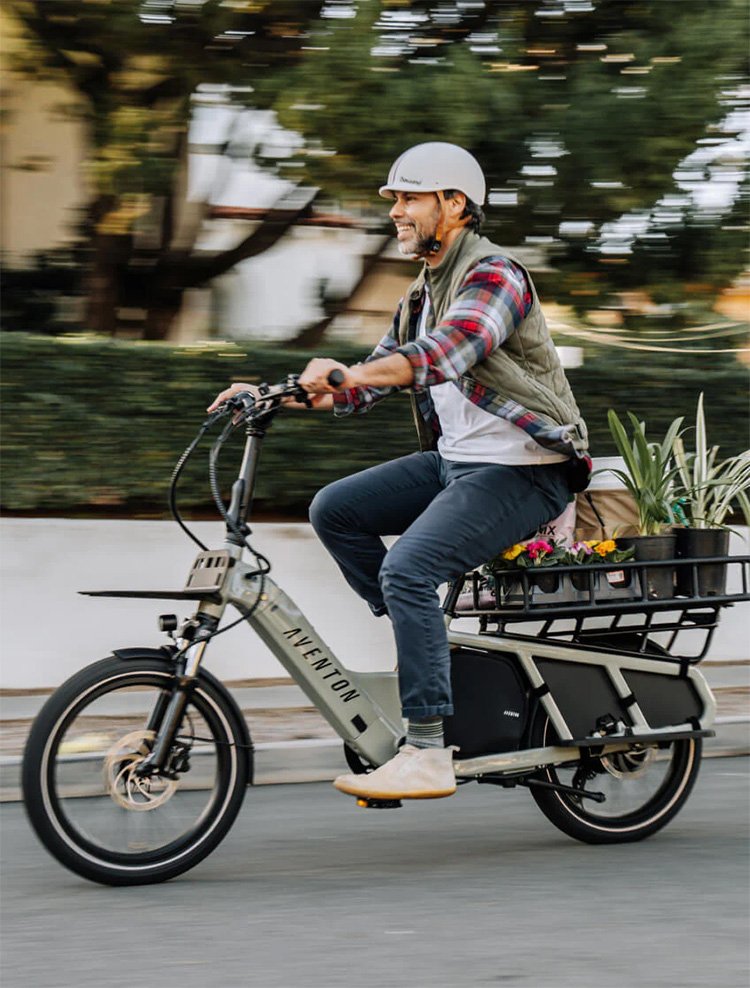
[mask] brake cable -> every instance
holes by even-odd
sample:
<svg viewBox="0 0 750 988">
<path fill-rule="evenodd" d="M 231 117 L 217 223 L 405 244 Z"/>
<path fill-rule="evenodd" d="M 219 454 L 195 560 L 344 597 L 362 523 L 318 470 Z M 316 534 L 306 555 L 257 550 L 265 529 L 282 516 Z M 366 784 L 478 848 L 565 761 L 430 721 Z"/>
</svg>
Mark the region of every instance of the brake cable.
<svg viewBox="0 0 750 988">
<path fill-rule="evenodd" d="M 188 528 L 181 515 L 177 506 L 176 494 L 178 482 L 184 468 L 209 428 L 218 420 L 229 414 L 230 408 L 222 407 L 203 422 L 196 436 L 184 451 L 178 460 L 173 472 L 170 482 L 168 502 L 172 516 L 179 526 L 188 536 L 193 541 L 204 551 L 208 551 L 206 545 Z"/>
<path fill-rule="evenodd" d="M 229 516 L 220 491 L 217 468 L 220 451 L 236 427 L 248 421 L 245 415 L 237 421 L 229 420 L 209 451 L 209 480 L 212 496 L 219 512 L 229 530 L 241 539 L 242 543 L 255 559 L 257 569 L 247 572 L 246 577 L 260 576 L 259 586 L 255 601 L 239 618 L 222 628 L 217 628 L 200 640 L 205 643 L 237 626 L 250 618 L 260 604 L 265 588 L 265 577 L 271 570 L 270 561 L 250 545 L 247 539 L 249 532 L 247 526 L 240 527 Z M 170 484 L 169 505 L 173 518 L 188 536 L 204 551 L 209 550 L 185 524 L 177 508 L 176 497 L 177 482 L 186 464 L 209 428 L 220 419 L 237 410 L 226 403 L 204 421 L 195 438 L 184 451 L 174 469 Z M 194 642 L 190 641 L 174 655 L 175 660 L 185 653 Z M 265 414 L 278 408 L 278 400 L 271 408 L 260 414 Z M 308 404 L 308 396 L 299 396 Z"/>
<path fill-rule="evenodd" d="M 228 529 L 235 535 L 245 541 L 245 532 L 230 518 L 221 495 L 217 474 L 218 460 L 221 449 L 229 438 L 233 430 L 240 424 L 230 420 L 215 441 L 209 453 L 209 483 L 212 496 L 216 506 Z"/>
</svg>

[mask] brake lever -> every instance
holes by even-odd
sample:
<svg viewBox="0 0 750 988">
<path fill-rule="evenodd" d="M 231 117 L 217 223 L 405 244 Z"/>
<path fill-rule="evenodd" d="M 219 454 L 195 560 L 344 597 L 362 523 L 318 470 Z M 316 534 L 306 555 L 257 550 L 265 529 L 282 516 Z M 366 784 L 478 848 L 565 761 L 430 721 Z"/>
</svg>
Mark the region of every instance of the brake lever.
<svg viewBox="0 0 750 988">
<path fill-rule="evenodd" d="M 304 404 L 309 409 L 313 407 L 310 395 L 299 384 L 299 374 L 288 374 L 286 381 L 286 387 L 291 390 L 287 391 L 287 396 Z"/>
<path fill-rule="evenodd" d="M 251 413 L 257 411 L 259 402 L 255 395 L 249 392 L 238 392 L 224 402 L 220 407 L 225 409 L 225 414 L 231 414 L 233 426 L 237 426 L 248 422 Z"/>
<path fill-rule="evenodd" d="M 235 426 L 247 421 L 252 412 L 263 414 L 262 406 L 268 402 L 268 411 L 273 410 L 286 396 L 302 402 L 309 408 L 313 407 L 310 396 L 298 383 L 299 375 L 289 374 L 284 386 L 278 386 L 270 387 L 266 384 L 259 385 L 258 389 L 260 393 L 256 396 L 249 392 L 238 392 L 224 402 L 208 421 L 212 423 L 216 418 L 233 413 Z"/>
<path fill-rule="evenodd" d="M 230 413 L 230 409 L 224 402 L 219 407 L 206 418 L 202 424 L 201 429 L 207 429 L 214 425 L 216 422 L 225 417 Z"/>
<path fill-rule="evenodd" d="M 256 398 L 249 392 L 238 392 L 222 404 L 230 410 L 235 410 L 239 412 L 247 412 L 253 409 L 256 404 Z"/>
</svg>

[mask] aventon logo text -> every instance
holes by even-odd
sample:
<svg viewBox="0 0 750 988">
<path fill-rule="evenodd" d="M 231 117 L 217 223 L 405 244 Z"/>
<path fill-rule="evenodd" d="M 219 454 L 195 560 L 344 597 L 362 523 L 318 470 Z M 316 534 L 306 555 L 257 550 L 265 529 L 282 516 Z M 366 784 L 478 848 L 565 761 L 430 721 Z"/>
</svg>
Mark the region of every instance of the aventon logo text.
<svg viewBox="0 0 750 988">
<path fill-rule="evenodd" d="M 347 702 L 360 696 L 357 690 L 353 689 L 348 679 L 343 678 L 342 674 L 328 658 L 323 655 L 321 649 L 313 645 L 313 641 L 304 634 L 300 628 L 293 628 L 282 633 L 288 638 L 295 648 L 308 649 L 302 652 L 303 657 L 314 669 L 325 673 L 321 678 L 329 681 L 330 688 L 337 693 L 343 702 Z"/>
</svg>

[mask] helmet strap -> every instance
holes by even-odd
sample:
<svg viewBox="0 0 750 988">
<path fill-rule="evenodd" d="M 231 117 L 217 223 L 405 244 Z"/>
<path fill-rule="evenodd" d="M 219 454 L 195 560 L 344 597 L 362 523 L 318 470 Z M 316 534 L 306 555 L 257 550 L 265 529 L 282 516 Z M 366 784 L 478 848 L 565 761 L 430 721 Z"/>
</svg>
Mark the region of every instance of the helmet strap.
<svg viewBox="0 0 750 988">
<path fill-rule="evenodd" d="M 441 250 L 443 241 L 445 220 L 444 215 L 444 209 L 445 201 L 442 189 L 435 192 L 438 200 L 438 219 L 435 234 L 429 249 L 429 253 L 435 255 Z"/>
</svg>

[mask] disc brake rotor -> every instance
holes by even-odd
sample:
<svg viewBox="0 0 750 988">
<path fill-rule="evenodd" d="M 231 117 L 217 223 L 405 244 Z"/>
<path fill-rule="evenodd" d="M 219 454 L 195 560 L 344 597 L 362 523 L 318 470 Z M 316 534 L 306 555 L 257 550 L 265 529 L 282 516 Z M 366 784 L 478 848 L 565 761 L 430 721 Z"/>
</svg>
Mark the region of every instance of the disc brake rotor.
<svg viewBox="0 0 750 988">
<path fill-rule="evenodd" d="M 656 754 L 656 748 L 643 748 L 618 752 L 602 756 L 600 760 L 603 768 L 612 776 L 619 779 L 632 778 L 637 778 L 645 773 Z"/>
<path fill-rule="evenodd" d="M 116 742 L 104 756 L 104 775 L 107 791 L 114 802 L 129 811 L 146 811 L 155 809 L 169 800 L 177 788 L 177 781 L 158 777 L 139 777 L 135 771 L 151 751 L 149 743 L 155 738 L 155 731 L 139 730 L 128 733 Z"/>
</svg>

